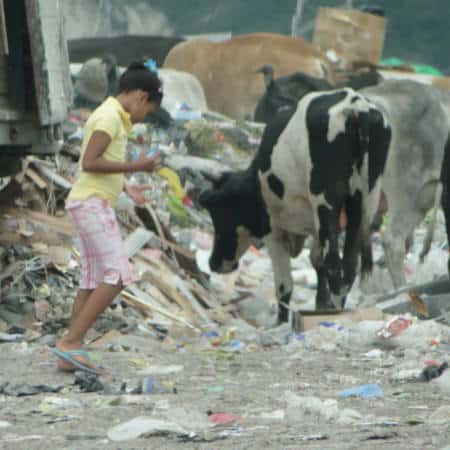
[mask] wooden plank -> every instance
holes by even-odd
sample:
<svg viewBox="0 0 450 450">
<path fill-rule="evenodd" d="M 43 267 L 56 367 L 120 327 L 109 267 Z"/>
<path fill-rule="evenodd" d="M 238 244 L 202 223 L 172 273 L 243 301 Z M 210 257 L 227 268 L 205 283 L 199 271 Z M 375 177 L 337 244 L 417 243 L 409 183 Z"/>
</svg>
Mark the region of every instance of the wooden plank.
<svg viewBox="0 0 450 450">
<path fill-rule="evenodd" d="M 35 211 L 27 210 L 28 211 L 22 210 L 21 211 L 15 210 L 8 210 L 7 213 L 15 217 L 23 217 L 33 222 L 46 225 L 53 231 L 55 231 L 64 235 L 72 237 L 76 235 L 75 229 L 70 222 L 67 217 L 56 217 L 50 216 L 46 214 Z"/>
<path fill-rule="evenodd" d="M 205 319 L 205 315 L 211 320 L 225 325 L 231 318 L 222 308 L 222 305 L 216 300 L 212 298 L 209 294 L 197 281 L 192 279 L 187 282 L 177 275 L 173 274 L 163 261 L 157 260 L 153 260 L 143 253 L 143 255 L 139 254 L 138 257 L 145 256 L 145 260 L 149 262 L 149 265 L 159 271 L 160 276 L 169 277 L 176 277 L 185 284 L 186 292 L 183 294 L 190 299 L 192 308 L 196 311 L 197 305 L 201 308 L 201 314 Z M 202 303 L 208 308 L 205 309 L 202 305 Z"/>
<path fill-rule="evenodd" d="M 125 289 L 123 292 L 122 290 L 122 295 L 125 301 L 131 305 L 140 307 L 145 309 L 154 311 L 173 320 L 182 324 L 198 332 L 202 331 L 185 319 L 177 316 L 165 310 L 159 306 L 157 307 L 146 302 L 145 299 L 142 299 L 135 296 Z"/>
<path fill-rule="evenodd" d="M 137 253 L 149 242 L 154 233 L 141 227 L 138 228 L 134 229 L 132 233 L 128 235 L 124 242 L 125 247 L 128 258 L 131 258 Z"/>
<path fill-rule="evenodd" d="M 175 288 L 189 301 L 192 308 L 201 318 L 204 323 L 209 323 L 213 321 L 208 313 L 198 301 L 196 297 L 192 294 L 184 281 L 175 275 L 173 278 L 175 282 Z"/>
<path fill-rule="evenodd" d="M 180 310 L 179 306 L 170 301 L 165 295 L 154 286 L 152 285 L 143 287 L 143 292 L 152 299 L 155 304 L 158 304 L 167 310 L 175 314 L 179 314 L 181 310 Z M 138 292 L 133 290 L 134 289 L 138 289 L 134 284 L 132 290 L 130 286 L 130 291 L 132 291 L 135 295 L 139 296 Z"/>
<path fill-rule="evenodd" d="M 194 295 L 196 295 L 199 300 L 204 302 L 213 312 L 214 316 L 214 320 L 220 323 L 224 324 L 228 322 L 231 318 L 221 304 L 213 297 L 203 287 L 193 280 L 192 284 L 190 285 L 190 289 Z M 212 317 L 211 312 L 208 311 L 209 316 Z"/>
<path fill-rule="evenodd" d="M 31 244 L 39 242 L 51 245 L 69 244 L 71 241 L 71 239 L 67 237 L 60 237 L 56 234 L 53 233 L 35 232 L 30 236 L 28 237 L 20 235 L 16 232 L 11 232 L 0 230 L 0 245 L 6 245 L 4 246 L 13 245 L 30 246 Z"/>
<path fill-rule="evenodd" d="M 222 305 L 216 300 L 211 298 L 208 292 L 195 280 L 185 281 L 180 277 L 172 272 L 165 262 L 160 260 L 154 260 L 144 253 L 139 251 L 138 256 L 147 261 L 158 273 L 158 278 L 164 278 L 169 280 L 173 280 L 174 285 L 179 287 L 179 282 L 182 282 L 186 289 L 183 288 L 183 294 L 190 303 L 193 310 L 198 312 L 204 320 L 207 318 L 223 324 L 227 323 L 232 318 L 222 309 Z M 209 308 L 215 312 L 211 315 L 209 310 L 205 310 L 198 300 L 204 303 Z"/>
<path fill-rule="evenodd" d="M 181 312 L 180 308 L 173 304 L 170 304 L 163 294 L 154 287 L 150 290 L 144 290 L 140 289 L 135 285 L 133 284 L 126 288 L 134 295 L 142 299 L 147 303 L 156 307 L 162 307 L 167 311 L 173 314 L 179 315 Z"/>
<path fill-rule="evenodd" d="M 146 228 L 153 231 L 159 235 L 158 237 L 163 248 L 168 248 L 171 254 L 176 256 L 175 257 L 177 264 L 193 277 L 201 281 L 204 281 L 205 276 L 199 269 L 196 262 L 195 256 L 193 253 L 176 243 L 175 239 L 167 228 L 166 228 L 155 219 L 152 211 L 145 207 L 136 207 L 135 210 L 136 214 Z M 161 227 L 162 229 L 162 236 L 161 233 Z"/>
<path fill-rule="evenodd" d="M 198 323 L 198 321 L 191 304 L 187 298 L 181 294 L 173 284 L 173 280 L 169 280 L 167 274 L 166 277 L 163 273 L 155 271 L 151 271 L 143 274 L 142 278 L 147 281 L 151 283 L 172 300 L 176 302 L 183 310 L 192 323 Z"/>
</svg>

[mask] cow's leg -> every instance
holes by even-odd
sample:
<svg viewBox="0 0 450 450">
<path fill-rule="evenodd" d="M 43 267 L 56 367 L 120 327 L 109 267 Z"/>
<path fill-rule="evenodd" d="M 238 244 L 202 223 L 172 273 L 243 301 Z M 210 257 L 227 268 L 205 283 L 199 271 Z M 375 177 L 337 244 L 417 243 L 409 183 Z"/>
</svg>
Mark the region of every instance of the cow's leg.
<svg viewBox="0 0 450 450">
<path fill-rule="evenodd" d="M 316 297 L 316 310 L 325 310 L 333 308 L 330 298 L 330 294 L 328 286 L 328 282 L 325 267 L 323 263 L 323 251 L 320 246 L 318 239 L 314 239 L 313 246 L 311 250 L 311 255 L 310 257 L 312 265 L 316 271 L 317 275 L 318 283 Z"/>
<path fill-rule="evenodd" d="M 289 309 L 284 305 L 289 305 L 290 300 L 293 288 L 293 280 L 291 272 L 290 255 L 288 245 L 283 239 L 283 233 L 279 230 L 272 229 L 271 233 L 265 240 L 271 259 L 273 268 L 276 294 L 276 297 L 278 301 L 278 323 L 288 322 L 289 314 Z"/>
<path fill-rule="evenodd" d="M 415 226 L 423 219 L 424 215 L 423 211 L 417 209 L 415 205 L 407 205 L 403 202 L 402 207 L 392 211 L 383 238 L 383 245 L 385 256 L 386 264 L 392 279 L 393 284 L 396 289 L 406 285 L 406 278 L 403 270 L 406 251 L 406 243 L 409 237 L 414 231 Z"/>
<path fill-rule="evenodd" d="M 340 214 L 343 204 L 342 201 L 331 209 L 327 206 L 320 204 L 317 205 L 315 218 L 317 234 L 311 254 L 311 262 L 317 273 L 318 279 L 318 287 L 316 299 L 316 309 L 328 309 L 341 308 L 342 298 L 340 294 L 342 289 L 342 266 L 339 251 Z"/>
<path fill-rule="evenodd" d="M 328 282 L 330 290 L 330 296 L 331 304 L 337 309 L 342 309 L 345 302 L 345 297 L 348 292 L 344 284 L 343 267 L 339 250 L 339 233 L 340 229 L 339 224 L 339 215 L 332 213 L 330 216 L 329 239 L 329 248 L 327 253 L 325 256 L 325 264 L 327 271 Z"/>
<path fill-rule="evenodd" d="M 346 208 L 348 219 L 345 240 L 343 257 L 344 283 L 347 291 L 350 290 L 356 277 L 356 270 L 358 262 L 359 251 L 362 250 L 361 233 L 362 207 L 361 193 L 356 193 L 356 194 L 346 199 Z"/>
</svg>

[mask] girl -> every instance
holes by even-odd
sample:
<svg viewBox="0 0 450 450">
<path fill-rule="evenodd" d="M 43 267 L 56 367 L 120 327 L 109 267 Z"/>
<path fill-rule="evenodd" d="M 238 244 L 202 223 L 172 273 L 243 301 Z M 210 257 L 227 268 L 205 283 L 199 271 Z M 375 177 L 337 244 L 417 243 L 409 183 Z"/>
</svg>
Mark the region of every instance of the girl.
<svg viewBox="0 0 450 450">
<path fill-rule="evenodd" d="M 58 369 L 67 371 L 82 370 L 91 373 L 100 374 L 100 369 L 92 362 L 83 346 L 83 340 L 88 330 L 119 293 L 125 285 L 131 282 L 131 271 L 115 214 L 113 209 L 122 190 L 138 203 L 145 202 L 141 192 L 150 186 L 128 186 L 125 182 L 124 173 L 140 171 L 153 172 L 159 163 L 158 156 L 147 158 L 144 150 L 138 160 L 133 162 L 126 162 L 126 150 L 127 136 L 134 123 L 142 122 L 148 114 L 155 112 L 160 106 L 163 95 L 161 82 L 157 76 L 140 63 L 132 63 L 119 80 L 118 96 L 106 99 L 92 114 L 86 123 L 81 156 L 81 172 L 67 199 L 66 208 L 69 218 L 75 227 L 81 242 L 82 270 L 79 290 L 73 305 L 70 325 L 67 333 L 56 343 L 56 347 L 51 349 L 58 357 Z"/>
</svg>

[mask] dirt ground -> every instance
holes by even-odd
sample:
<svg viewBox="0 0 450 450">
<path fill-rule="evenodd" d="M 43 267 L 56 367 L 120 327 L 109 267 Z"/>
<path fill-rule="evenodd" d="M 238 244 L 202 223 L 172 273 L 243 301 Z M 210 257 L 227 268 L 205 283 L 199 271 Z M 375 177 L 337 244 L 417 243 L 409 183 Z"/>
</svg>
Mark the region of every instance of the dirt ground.
<svg viewBox="0 0 450 450">
<path fill-rule="evenodd" d="M 46 393 L 24 397 L 0 396 L 0 421 L 7 421 L 10 426 L 0 429 L 0 448 L 5 450 L 94 449 L 128 450 L 147 449 L 322 449 L 357 450 L 372 449 L 441 449 L 450 445 L 450 418 L 435 424 L 430 423 L 429 416 L 443 405 L 449 405 L 449 396 L 445 396 L 435 383 L 395 382 L 391 379 L 407 355 L 399 349 L 384 353 L 384 358 L 368 359 L 356 342 L 353 350 L 337 348 L 329 352 L 300 347 L 246 347 L 242 352 L 227 352 L 211 346 L 206 337 L 194 338 L 182 348 L 162 343 L 152 337 L 130 336 L 120 338 L 110 349 L 93 351 L 93 356 L 111 371 L 110 385 L 118 387 L 124 380 L 130 388 L 136 386 L 140 378 L 137 372 L 146 366 L 180 366 L 167 375 L 155 375 L 155 380 L 168 392 L 145 395 L 105 395 L 101 393 L 82 393 L 73 384 L 75 375 L 56 372 L 54 359 L 45 346 L 38 344 L 0 344 L 0 383 L 64 386 L 60 393 Z M 197 441 L 171 434 L 141 438 L 125 441 L 111 441 L 107 435 L 109 429 L 139 416 L 170 417 L 173 408 L 195 423 L 197 417 L 208 418 L 208 413 L 227 413 L 240 417 L 237 422 L 198 434 Z M 339 419 L 302 411 L 301 407 L 288 403 L 291 396 L 337 399 L 339 412 L 348 407 L 362 415 L 353 423 L 341 423 Z M 366 383 L 377 383 L 383 390 L 383 397 L 338 399 L 337 392 L 345 388 Z M 435 354 L 436 359 L 448 357 L 448 348 Z M 66 403 L 56 405 L 57 400 L 45 400 L 57 397 Z M 224 437 L 216 438 L 222 430 Z"/>
</svg>

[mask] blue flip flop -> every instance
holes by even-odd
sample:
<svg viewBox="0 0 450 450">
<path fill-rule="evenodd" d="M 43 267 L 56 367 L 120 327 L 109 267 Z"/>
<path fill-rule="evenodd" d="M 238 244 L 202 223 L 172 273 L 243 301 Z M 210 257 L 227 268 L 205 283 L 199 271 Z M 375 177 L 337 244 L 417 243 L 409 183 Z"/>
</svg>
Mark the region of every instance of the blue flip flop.
<svg viewBox="0 0 450 450">
<path fill-rule="evenodd" d="M 60 358 L 76 367 L 78 369 L 87 373 L 98 375 L 100 375 L 99 371 L 93 368 L 87 366 L 82 363 L 74 358 L 74 356 L 81 356 L 85 358 L 89 361 L 92 361 L 87 351 L 83 349 L 66 351 L 62 351 L 56 348 L 49 348 L 50 351 Z"/>
</svg>

